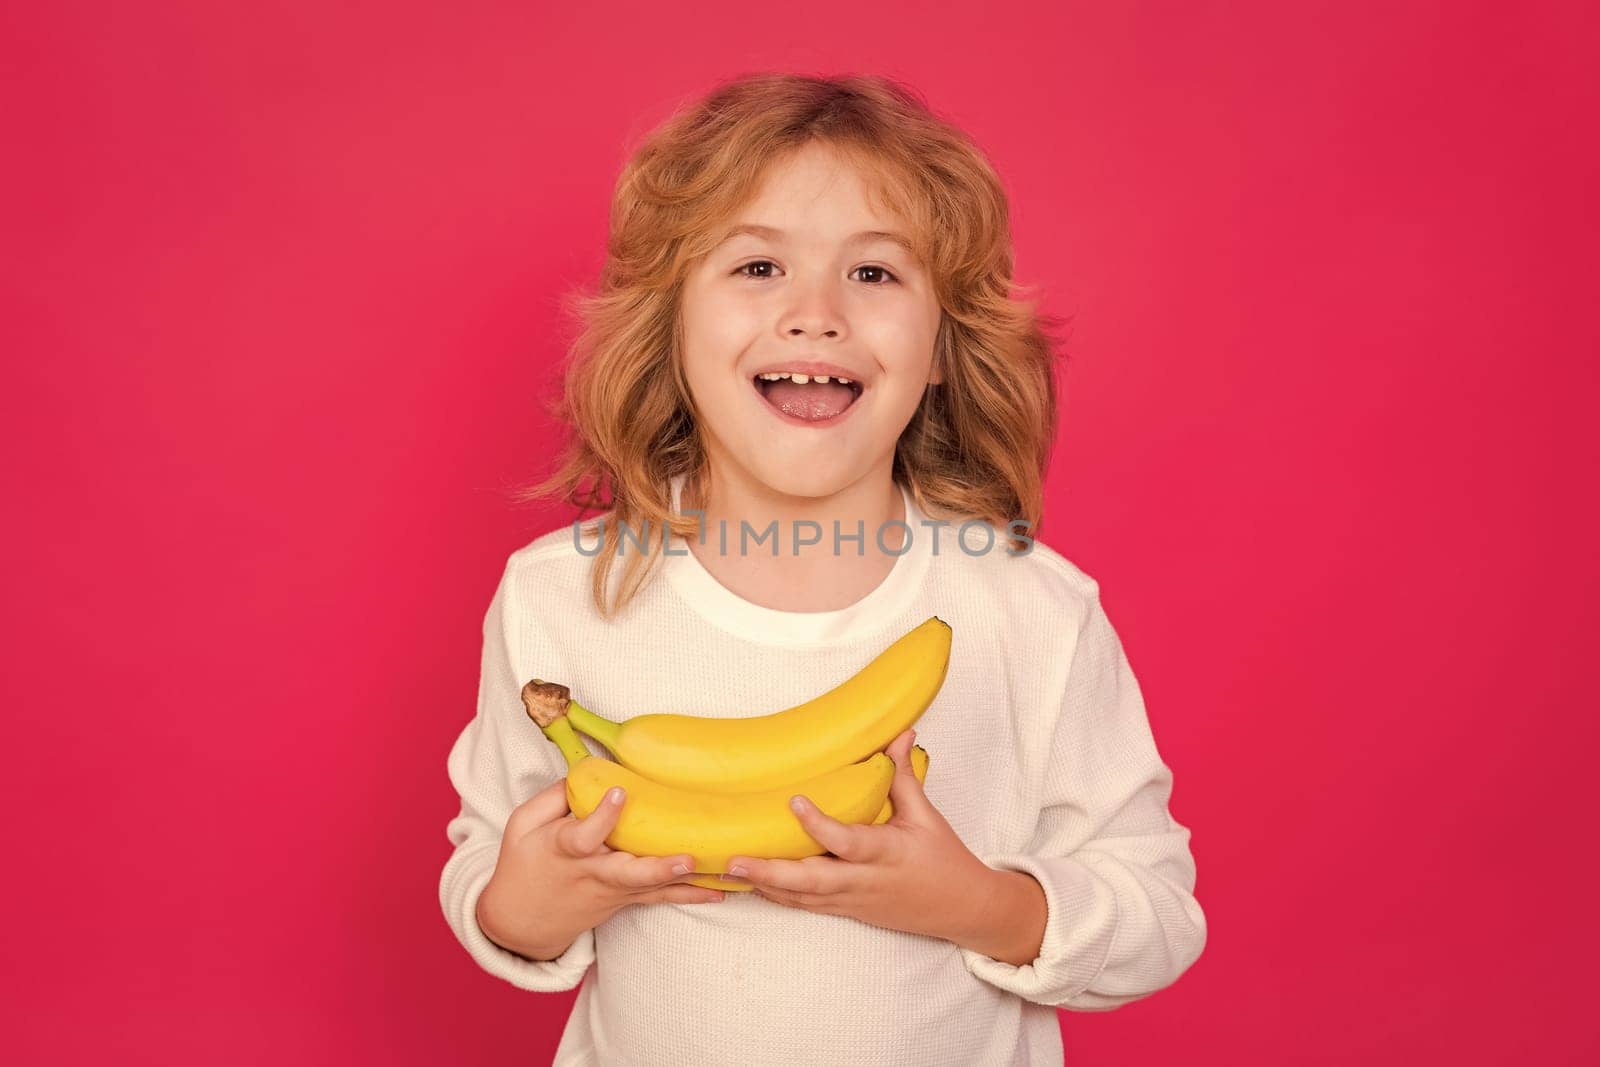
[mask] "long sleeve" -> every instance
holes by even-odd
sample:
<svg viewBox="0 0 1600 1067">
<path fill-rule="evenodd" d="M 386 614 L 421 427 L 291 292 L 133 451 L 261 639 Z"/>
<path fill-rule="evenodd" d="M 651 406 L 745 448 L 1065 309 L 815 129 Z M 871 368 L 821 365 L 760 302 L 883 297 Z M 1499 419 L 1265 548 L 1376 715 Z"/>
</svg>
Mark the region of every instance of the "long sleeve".
<svg viewBox="0 0 1600 1067">
<path fill-rule="evenodd" d="M 520 699 L 521 685 L 532 676 L 563 677 L 563 670 L 534 619 L 526 617 L 518 606 L 529 603 L 528 590 L 519 590 L 517 568 L 509 561 L 485 615 L 477 711 L 454 743 L 447 760 L 448 774 L 461 800 L 460 812 L 445 828 L 454 850 L 442 870 L 439 893 L 445 918 L 460 942 L 483 969 L 525 990 L 551 992 L 575 988 L 596 956 L 593 931 L 583 931 L 562 955 L 551 961 L 533 961 L 504 949 L 487 938 L 476 920 L 477 901 L 494 871 L 505 824 L 513 808 L 567 772 L 562 755 L 529 720 Z"/>
<path fill-rule="evenodd" d="M 1018 967 L 964 947 L 960 952 L 971 974 L 1032 1002 L 1079 1011 L 1107 1011 L 1170 986 L 1200 955 L 1206 939 L 1206 918 L 1195 897 L 1196 867 L 1188 845 L 1191 832 L 1173 819 L 1168 809 L 1173 777 L 1155 747 L 1142 695 L 1122 646 L 1095 591 L 1079 631 L 1045 775 L 1039 822 L 1028 849 L 979 857 L 991 867 L 1030 873 L 1043 886 L 1049 911 L 1038 958 Z"/>
</svg>

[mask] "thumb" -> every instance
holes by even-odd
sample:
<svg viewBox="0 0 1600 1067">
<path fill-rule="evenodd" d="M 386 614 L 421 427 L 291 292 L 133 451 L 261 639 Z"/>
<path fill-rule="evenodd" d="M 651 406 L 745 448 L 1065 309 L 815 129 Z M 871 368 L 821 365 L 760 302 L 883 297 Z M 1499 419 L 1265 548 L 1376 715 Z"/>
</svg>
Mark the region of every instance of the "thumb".
<svg viewBox="0 0 1600 1067">
<path fill-rule="evenodd" d="M 569 809 L 566 793 L 566 777 L 560 777 L 527 799 L 514 810 L 508 820 L 507 836 L 520 837 L 566 814 Z"/>
<path fill-rule="evenodd" d="M 574 854 L 585 856 L 608 850 L 604 842 L 616 826 L 625 802 L 625 790 L 620 786 L 613 786 L 603 794 L 594 810 L 565 829 L 567 842 Z"/>
<path fill-rule="evenodd" d="M 911 761 L 911 751 L 915 738 L 915 730 L 908 730 L 900 735 L 890 747 L 890 753 L 896 765 L 896 770 L 891 783 L 889 798 L 893 806 L 895 818 L 920 818 L 933 807 L 914 772 Z"/>
</svg>

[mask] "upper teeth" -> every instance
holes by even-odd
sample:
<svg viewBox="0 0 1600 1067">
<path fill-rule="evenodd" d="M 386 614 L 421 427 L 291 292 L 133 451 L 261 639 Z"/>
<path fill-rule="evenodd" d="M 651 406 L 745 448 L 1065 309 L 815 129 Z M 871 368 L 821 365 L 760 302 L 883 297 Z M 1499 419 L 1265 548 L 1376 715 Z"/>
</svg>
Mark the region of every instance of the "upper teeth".
<svg viewBox="0 0 1600 1067">
<path fill-rule="evenodd" d="M 758 374 L 759 379 L 772 381 L 787 378 L 798 384 L 806 384 L 810 382 L 825 383 L 832 381 L 848 385 L 854 381 L 845 377 L 822 375 L 810 375 L 786 372 L 769 372 Z"/>
</svg>

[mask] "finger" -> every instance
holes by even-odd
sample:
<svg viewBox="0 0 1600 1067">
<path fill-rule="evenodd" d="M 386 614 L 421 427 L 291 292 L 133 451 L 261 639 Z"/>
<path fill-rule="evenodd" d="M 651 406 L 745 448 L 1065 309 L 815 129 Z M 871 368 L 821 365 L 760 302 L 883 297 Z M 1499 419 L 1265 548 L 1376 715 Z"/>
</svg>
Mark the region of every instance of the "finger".
<svg viewBox="0 0 1600 1067">
<path fill-rule="evenodd" d="M 891 783 L 889 799 L 893 806 L 895 820 L 905 819 L 920 820 L 926 817 L 933 807 L 914 771 L 909 753 L 915 739 L 915 731 L 908 731 L 909 736 L 905 741 L 901 752 L 895 756 L 896 771 Z"/>
<path fill-rule="evenodd" d="M 801 908 L 800 899 L 798 895 L 790 892 L 772 887 L 759 887 L 753 890 L 754 894 L 760 897 L 788 907 Z"/>
<path fill-rule="evenodd" d="M 869 858 L 873 853 L 870 837 L 875 831 L 866 826 L 841 822 L 824 812 L 802 794 L 798 794 L 790 800 L 790 807 L 808 834 L 828 851 L 841 858 L 858 862 Z"/>
<path fill-rule="evenodd" d="M 767 890 L 806 894 L 827 894 L 842 891 L 850 886 L 852 864 L 845 860 L 826 856 L 811 856 L 801 860 L 763 859 L 735 856 L 729 859 L 727 878 L 754 883 L 762 892 Z M 739 876 L 732 873 L 735 867 L 744 867 L 748 873 Z"/>
<path fill-rule="evenodd" d="M 915 733 L 914 729 L 908 728 L 896 737 L 885 750 L 893 759 L 896 764 L 900 764 L 909 758 L 909 754 L 914 742 Z"/>
<path fill-rule="evenodd" d="M 631 890 L 653 889 L 671 884 L 694 876 L 694 858 L 687 853 L 668 857 L 638 856 L 618 850 L 599 868 L 614 885 Z"/>
<path fill-rule="evenodd" d="M 563 828 L 564 842 L 573 855 L 582 856 L 596 854 L 604 844 L 604 840 L 615 827 L 626 801 L 625 790 L 619 785 L 605 792 L 597 808 L 571 825 Z"/>
<path fill-rule="evenodd" d="M 839 906 L 831 897 L 801 893 L 770 887 L 761 887 L 753 891 L 756 895 L 787 907 L 819 913 L 831 914 L 840 912 Z"/>
<path fill-rule="evenodd" d="M 524 835 L 567 814 L 570 810 L 566 796 L 566 778 L 562 776 L 531 796 L 513 810 L 507 821 L 505 836 L 516 837 Z"/>
<path fill-rule="evenodd" d="M 640 902 L 709 903 L 725 900 L 726 892 L 719 890 L 714 890 L 692 885 L 679 885 L 663 887 L 653 891 Z"/>
</svg>

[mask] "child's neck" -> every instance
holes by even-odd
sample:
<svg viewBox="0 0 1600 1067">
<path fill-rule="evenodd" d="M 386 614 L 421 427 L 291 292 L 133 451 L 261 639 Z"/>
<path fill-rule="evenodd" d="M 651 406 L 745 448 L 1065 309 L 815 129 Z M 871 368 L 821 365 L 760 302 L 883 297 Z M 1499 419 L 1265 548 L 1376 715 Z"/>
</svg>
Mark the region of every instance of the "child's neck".
<svg viewBox="0 0 1600 1067">
<path fill-rule="evenodd" d="M 854 604 L 879 586 L 893 568 L 907 534 L 895 521 L 908 522 L 899 487 L 893 482 L 891 466 L 886 465 L 835 494 L 819 498 L 790 496 L 745 476 L 711 477 L 704 504 L 693 499 L 687 485 L 679 509 L 704 508 L 704 544 L 691 538 L 688 548 L 719 583 L 751 603 L 781 611 L 816 612 L 836 610 Z M 798 527 L 801 541 L 820 536 L 820 541 L 795 548 L 796 523 L 816 523 Z M 773 555 L 771 534 L 766 531 L 774 524 L 778 541 L 777 556 Z M 722 551 L 721 523 L 726 523 L 726 550 Z M 741 540 L 741 521 L 751 532 Z M 878 547 L 879 529 L 887 553 Z M 840 536 L 835 554 L 835 522 Z M 754 537 L 767 534 L 758 546 Z"/>
</svg>

